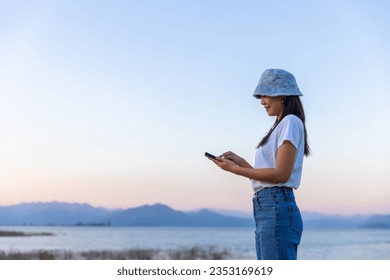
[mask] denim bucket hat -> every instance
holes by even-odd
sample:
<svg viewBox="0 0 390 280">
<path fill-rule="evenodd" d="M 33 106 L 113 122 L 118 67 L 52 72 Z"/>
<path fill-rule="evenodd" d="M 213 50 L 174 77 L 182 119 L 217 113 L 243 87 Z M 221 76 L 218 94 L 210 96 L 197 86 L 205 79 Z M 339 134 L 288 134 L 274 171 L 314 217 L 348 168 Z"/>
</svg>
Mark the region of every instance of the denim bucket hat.
<svg viewBox="0 0 390 280">
<path fill-rule="evenodd" d="M 277 96 L 301 96 L 303 95 L 300 91 L 293 75 L 285 70 L 279 69 L 266 69 L 262 74 L 255 90 L 253 94 L 254 97 L 258 98 L 262 96 L 268 96 L 272 97 Z"/>
</svg>

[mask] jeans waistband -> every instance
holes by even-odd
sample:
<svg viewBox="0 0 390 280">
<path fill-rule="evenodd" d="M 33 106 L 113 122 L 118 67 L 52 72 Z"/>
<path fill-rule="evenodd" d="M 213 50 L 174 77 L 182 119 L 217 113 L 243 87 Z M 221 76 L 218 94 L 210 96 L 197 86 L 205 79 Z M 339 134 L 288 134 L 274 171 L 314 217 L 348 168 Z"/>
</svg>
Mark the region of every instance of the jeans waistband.
<svg viewBox="0 0 390 280">
<path fill-rule="evenodd" d="M 273 187 L 265 188 L 258 191 L 254 194 L 254 196 L 259 197 L 265 197 L 280 194 L 290 196 L 294 196 L 293 189 L 293 188 L 282 186 L 275 186 Z"/>
</svg>

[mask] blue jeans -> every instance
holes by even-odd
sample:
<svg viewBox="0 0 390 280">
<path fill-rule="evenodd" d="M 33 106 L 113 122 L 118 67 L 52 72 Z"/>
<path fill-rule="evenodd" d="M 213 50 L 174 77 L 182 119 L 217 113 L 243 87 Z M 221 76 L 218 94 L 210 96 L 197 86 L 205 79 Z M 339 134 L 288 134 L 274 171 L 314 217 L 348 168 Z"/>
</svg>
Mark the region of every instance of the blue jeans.
<svg viewBox="0 0 390 280">
<path fill-rule="evenodd" d="M 295 197 L 292 189 L 284 187 L 273 187 L 260 190 L 253 195 L 253 208 L 256 227 L 255 235 L 256 241 L 256 247 L 257 259 L 262 260 L 279 260 L 283 259 L 292 260 L 297 259 L 297 250 L 300 242 L 303 229 L 303 225 L 301 215 L 295 201 Z"/>
</svg>

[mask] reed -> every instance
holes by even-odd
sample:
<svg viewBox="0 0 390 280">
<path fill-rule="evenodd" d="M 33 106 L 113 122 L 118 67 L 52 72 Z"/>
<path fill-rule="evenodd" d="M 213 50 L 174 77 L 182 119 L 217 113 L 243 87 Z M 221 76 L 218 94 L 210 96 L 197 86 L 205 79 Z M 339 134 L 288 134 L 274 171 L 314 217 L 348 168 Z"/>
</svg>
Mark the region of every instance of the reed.
<svg viewBox="0 0 390 280">
<path fill-rule="evenodd" d="M 212 246 L 205 247 L 199 246 L 194 246 L 189 248 L 183 248 L 167 250 L 153 249 L 137 249 L 139 248 L 124 250 L 93 250 L 78 252 L 66 250 L 36 250 L 23 252 L 12 250 L 7 252 L 5 251 L 0 251 L 0 260 L 221 260 L 226 259 L 231 255 L 226 249 L 220 250 Z"/>
<path fill-rule="evenodd" d="M 20 237 L 37 236 L 51 236 L 55 235 L 53 233 L 43 232 L 30 232 L 12 231 L 0 231 L 0 237 Z"/>
</svg>

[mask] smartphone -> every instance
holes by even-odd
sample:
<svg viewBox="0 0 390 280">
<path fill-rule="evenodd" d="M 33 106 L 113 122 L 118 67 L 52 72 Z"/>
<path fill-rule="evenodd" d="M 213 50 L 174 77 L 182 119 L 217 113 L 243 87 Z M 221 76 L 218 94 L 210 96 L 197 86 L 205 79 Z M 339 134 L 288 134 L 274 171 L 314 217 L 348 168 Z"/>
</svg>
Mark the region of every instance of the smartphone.
<svg viewBox="0 0 390 280">
<path fill-rule="evenodd" d="M 213 155 L 207 152 L 205 152 L 205 156 L 209 158 L 216 159 L 216 156 Z"/>
</svg>

